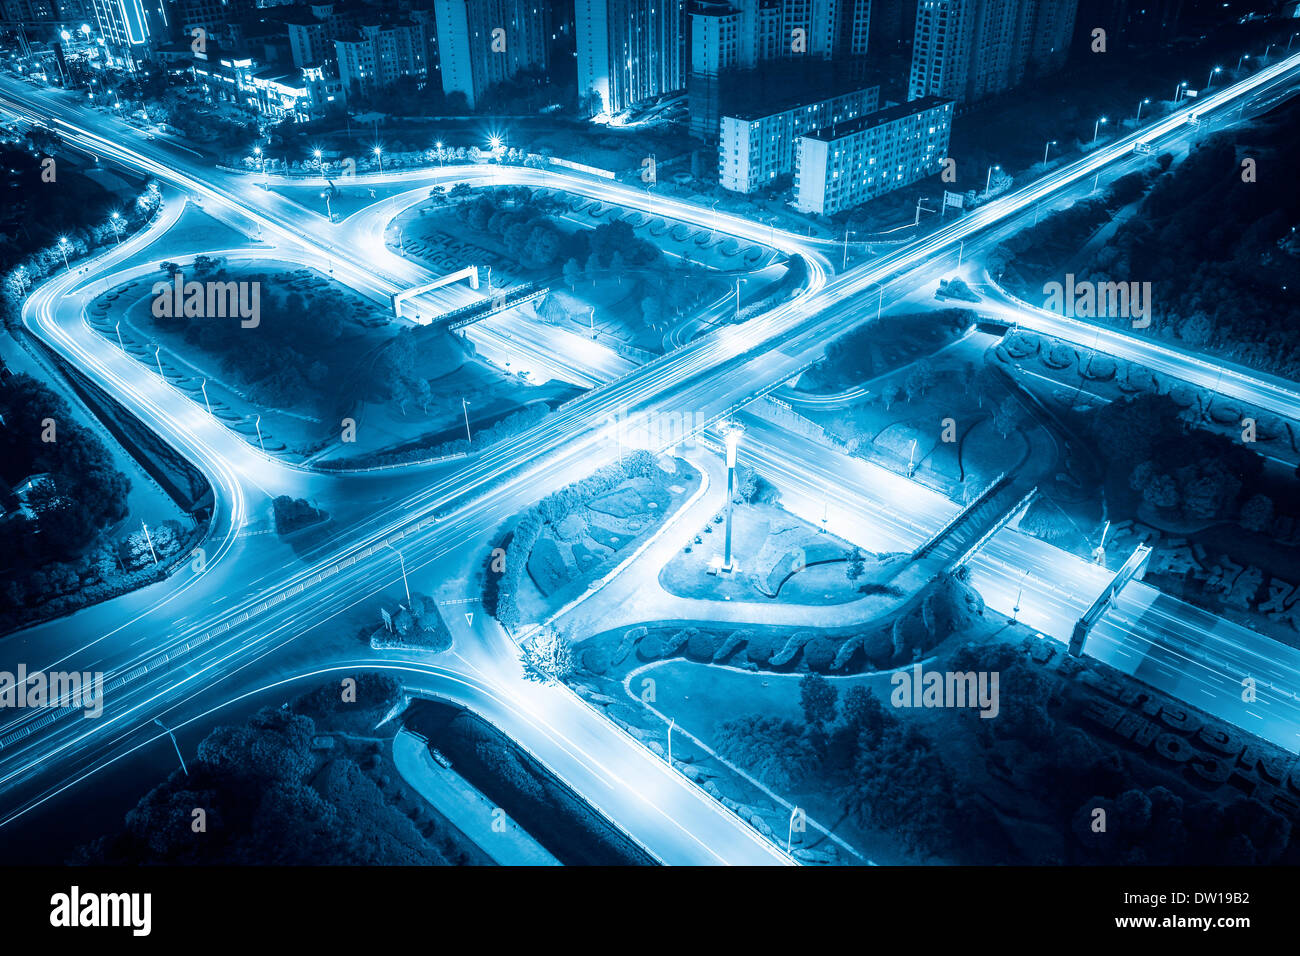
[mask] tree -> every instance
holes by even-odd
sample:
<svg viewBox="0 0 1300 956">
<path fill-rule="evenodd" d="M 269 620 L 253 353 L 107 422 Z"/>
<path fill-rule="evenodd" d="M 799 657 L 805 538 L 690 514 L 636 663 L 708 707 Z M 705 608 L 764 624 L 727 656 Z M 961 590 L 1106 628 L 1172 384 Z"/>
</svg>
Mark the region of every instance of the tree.
<svg viewBox="0 0 1300 956">
<path fill-rule="evenodd" d="M 802 677 L 799 683 L 801 708 L 807 723 L 819 728 L 835 721 L 838 690 L 827 680 L 818 674 L 810 673 Z"/>
<path fill-rule="evenodd" d="M 1272 524 L 1274 513 L 1274 506 L 1272 500 L 1267 496 L 1261 493 L 1257 493 L 1247 500 L 1241 509 L 1240 522 L 1244 529 L 1258 533 L 1266 532 Z"/>
<path fill-rule="evenodd" d="M 1021 416 L 1020 405 L 1013 396 L 1007 396 L 998 406 L 994 412 L 993 423 L 996 430 L 1004 439 L 1019 427 Z"/>
<path fill-rule="evenodd" d="M 881 399 L 885 410 L 888 411 L 895 405 L 901 396 L 901 391 L 897 385 L 891 383 L 885 386 L 881 394 Z"/>
<path fill-rule="evenodd" d="M 576 290 L 576 283 L 582 278 L 582 269 L 576 259 L 570 258 L 565 263 L 563 267 L 563 274 L 564 282 L 570 286 L 571 291 Z"/>
<path fill-rule="evenodd" d="M 1153 476 L 1150 482 L 1143 490 L 1143 497 L 1147 503 L 1159 509 L 1169 510 L 1177 507 L 1180 501 L 1180 492 L 1174 477 L 1162 474 Z"/>
<path fill-rule="evenodd" d="M 855 581 L 862 577 L 865 571 L 864 555 L 856 545 L 852 547 L 849 556 L 846 571 L 846 576 L 849 581 Z"/>
<path fill-rule="evenodd" d="M 585 270 L 587 278 L 589 278 L 594 286 L 597 278 L 602 268 L 599 254 L 593 249 L 586 262 Z"/>
<path fill-rule="evenodd" d="M 623 275 L 627 268 L 627 262 L 621 251 L 616 249 L 610 256 L 610 268 L 618 278 L 620 285 L 621 285 Z"/>
<path fill-rule="evenodd" d="M 641 306 L 643 317 L 647 325 L 653 329 L 657 329 L 663 317 L 662 301 L 657 295 L 651 294 L 642 299 Z"/>
<path fill-rule="evenodd" d="M 526 678 L 548 684 L 565 681 L 575 670 L 575 662 L 571 649 L 566 639 L 552 628 L 547 627 L 543 629 L 522 645 L 522 660 Z"/>
</svg>

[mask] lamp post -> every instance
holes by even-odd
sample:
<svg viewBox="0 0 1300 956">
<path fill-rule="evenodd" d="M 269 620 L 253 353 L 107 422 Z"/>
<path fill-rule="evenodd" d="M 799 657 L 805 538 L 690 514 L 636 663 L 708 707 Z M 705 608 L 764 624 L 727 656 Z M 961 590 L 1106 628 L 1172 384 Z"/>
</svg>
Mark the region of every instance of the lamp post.
<svg viewBox="0 0 1300 956">
<path fill-rule="evenodd" d="M 467 435 L 467 443 L 472 445 L 472 440 L 469 421 L 468 419 L 467 408 L 468 403 L 466 399 L 462 398 L 463 411 Z"/>
<path fill-rule="evenodd" d="M 989 166 L 987 177 L 986 175 L 986 187 L 985 194 L 988 194 L 991 184 L 991 175 L 992 171 L 996 170 L 1000 171 L 1001 169 L 1000 165 Z"/>
<path fill-rule="evenodd" d="M 142 519 L 142 527 L 146 540 L 148 546 L 155 565 L 159 563 L 158 557 L 154 548 L 148 530 L 147 525 Z"/>
<path fill-rule="evenodd" d="M 321 174 L 324 180 L 324 165 L 322 161 L 322 150 L 318 148 L 313 150 L 313 157 L 317 164 L 318 170 Z"/>
<path fill-rule="evenodd" d="M 165 382 L 165 378 L 161 364 L 160 355 L 161 346 L 157 346 L 155 352 L 156 365 L 161 379 Z"/>
<path fill-rule="evenodd" d="M 712 215 L 711 240 L 715 239 L 718 222 L 717 205 L 720 199 L 716 199 L 711 203 Z"/>
<path fill-rule="evenodd" d="M 155 718 L 154 723 L 164 730 L 172 740 L 182 767 L 184 773 L 188 777 L 188 771 L 183 758 L 182 754 L 175 736 L 171 729 L 165 726 L 159 718 Z"/>
<path fill-rule="evenodd" d="M 878 299 L 877 320 L 879 323 L 883 306 L 883 284 L 879 282 L 868 283 L 868 289 L 871 284 L 874 284 L 878 286 Z"/>
<path fill-rule="evenodd" d="M 65 236 L 60 236 L 58 242 L 59 247 L 65 262 L 65 269 L 70 272 L 70 266 L 67 255 L 67 250 L 69 243 Z"/>
<path fill-rule="evenodd" d="M 1048 158 L 1048 153 L 1051 145 L 1055 145 L 1058 141 L 1049 141 L 1045 144 L 1043 164 L 1046 165 Z"/>
<path fill-rule="evenodd" d="M 121 335 L 120 328 L 121 322 L 119 319 L 115 324 L 115 329 L 120 348 L 124 353 L 125 350 Z"/>
<path fill-rule="evenodd" d="M 373 149 L 373 153 L 379 162 L 381 176 L 384 175 L 383 155 L 382 148 L 377 144 Z"/>
<path fill-rule="evenodd" d="M 792 807 L 789 822 L 787 845 L 787 855 L 790 855 L 792 850 L 792 844 L 793 824 L 799 812 L 799 807 Z"/>
<path fill-rule="evenodd" d="M 116 210 L 111 213 L 110 223 L 115 235 L 116 243 L 120 246 L 120 234 L 121 230 L 120 219 L 120 213 Z"/>
<path fill-rule="evenodd" d="M 255 426 L 259 440 L 259 445 L 262 451 L 265 452 L 263 436 L 260 430 L 260 421 L 261 415 L 257 414 L 255 421 Z"/>
<path fill-rule="evenodd" d="M 738 424 L 733 422 L 724 434 L 726 450 L 726 463 L 728 472 L 726 526 L 723 570 L 729 572 L 733 571 L 732 548 L 735 478 L 737 451 L 743 428 Z"/>
<path fill-rule="evenodd" d="M 398 555 L 407 602 L 408 610 L 412 603 L 406 574 L 404 564 L 404 557 L 399 549 L 387 542 L 383 542 L 383 546 L 392 550 Z"/>
<path fill-rule="evenodd" d="M 1177 104 L 1180 100 L 1184 91 L 1187 86 L 1187 81 L 1183 81 L 1176 86 L 1176 93 L 1174 103 Z"/>
<path fill-rule="evenodd" d="M 848 239 L 850 235 L 856 235 L 856 231 L 851 231 L 846 228 L 843 244 L 842 271 L 845 271 L 847 267 L 847 249 Z"/>
<path fill-rule="evenodd" d="M 1107 117 L 1103 116 L 1096 121 L 1094 128 L 1094 136 L 1092 142 L 1096 143 L 1099 133 L 1099 129 L 1101 125 L 1105 125 L 1108 121 Z"/>
<path fill-rule="evenodd" d="M 1221 67 L 1216 66 L 1211 70 L 1207 79 L 1206 87 L 1208 88 L 1212 83 L 1213 79 L 1215 75 L 1221 72 Z"/>
<path fill-rule="evenodd" d="M 1135 125 L 1140 124 L 1140 119 L 1143 106 L 1150 102 L 1149 98 L 1145 98 L 1139 102 L 1137 112 L 1135 119 Z"/>
<path fill-rule="evenodd" d="M 670 769 L 673 768 L 671 739 L 672 731 L 675 725 L 675 718 L 671 718 L 667 733 L 667 745 L 666 756 L 668 765 Z"/>
<path fill-rule="evenodd" d="M 209 398 L 206 389 L 206 377 L 201 382 L 201 391 L 205 401 L 205 405 L 210 416 L 213 414 Z"/>
<path fill-rule="evenodd" d="M 321 196 L 325 199 L 327 207 L 327 218 L 333 223 L 330 191 L 322 191 Z"/>
<path fill-rule="evenodd" d="M 1240 57 L 1234 72 L 1240 72 L 1241 66 L 1243 61 L 1250 59 L 1250 54 L 1244 54 Z"/>
<path fill-rule="evenodd" d="M 444 168 L 444 160 L 443 143 L 439 140 L 435 145 L 440 166 L 440 168 Z"/>
<path fill-rule="evenodd" d="M 253 152 L 258 162 L 259 170 L 260 172 L 264 172 L 264 160 L 262 148 L 259 146 L 255 146 Z"/>
</svg>

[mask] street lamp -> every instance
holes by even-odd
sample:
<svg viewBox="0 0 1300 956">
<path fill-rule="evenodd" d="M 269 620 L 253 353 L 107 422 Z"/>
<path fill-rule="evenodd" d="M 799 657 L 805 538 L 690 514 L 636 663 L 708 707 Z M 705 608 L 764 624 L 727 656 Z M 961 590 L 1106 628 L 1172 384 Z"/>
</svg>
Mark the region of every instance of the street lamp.
<svg viewBox="0 0 1300 956">
<path fill-rule="evenodd" d="M 467 435 L 467 444 L 472 444 L 472 439 L 468 417 L 467 408 L 468 403 L 466 399 L 462 398 L 463 411 Z"/>
<path fill-rule="evenodd" d="M 441 169 L 444 165 L 444 160 L 443 143 L 440 141 L 435 144 L 438 159 L 440 164 Z"/>
<path fill-rule="evenodd" d="M 733 421 L 724 433 L 726 452 L 726 463 L 728 471 L 726 529 L 723 570 L 729 572 L 733 570 L 732 550 L 735 474 L 738 445 L 744 429 Z"/>
<path fill-rule="evenodd" d="M 259 440 L 259 446 L 264 454 L 265 453 L 264 442 L 262 434 L 260 430 L 260 420 L 261 416 L 259 413 L 255 419 L 255 427 Z"/>
<path fill-rule="evenodd" d="M 373 154 L 379 161 L 381 177 L 384 173 L 384 170 L 382 149 L 379 145 L 373 146 Z"/>
<path fill-rule="evenodd" d="M 1243 54 L 1239 59 L 1238 63 L 1234 72 L 1239 72 L 1241 68 L 1241 65 L 1244 60 L 1250 59 L 1250 54 Z"/>
<path fill-rule="evenodd" d="M 331 222 L 333 221 L 332 217 L 331 198 L 329 190 L 321 192 L 321 197 L 325 199 L 327 207 L 327 217 Z"/>
<path fill-rule="evenodd" d="M 1221 72 L 1221 67 L 1217 66 L 1212 69 L 1207 79 L 1206 87 L 1208 88 L 1212 83 L 1213 79 L 1215 75 Z"/>
<path fill-rule="evenodd" d="M 65 262 L 65 269 L 70 270 L 70 265 L 67 256 L 67 250 L 69 246 L 69 243 L 66 236 L 60 236 L 58 240 L 59 247 Z"/>
<path fill-rule="evenodd" d="M 1143 105 L 1148 104 L 1150 102 L 1149 98 L 1145 98 L 1139 102 L 1137 112 L 1135 119 L 1135 125 L 1140 124 L 1140 119 Z"/>
<path fill-rule="evenodd" d="M 1180 100 L 1184 90 L 1188 85 L 1187 81 L 1183 81 L 1178 85 L 1176 87 L 1176 93 L 1174 103 L 1177 104 Z"/>
<path fill-rule="evenodd" d="M 1000 165 L 989 166 L 987 177 L 986 175 L 986 187 L 985 194 L 988 194 L 991 184 L 991 173 L 995 170 L 1001 171 Z"/>
<path fill-rule="evenodd" d="M 116 210 L 111 213 L 110 223 L 115 235 L 116 243 L 120 246 L 120 234 L 121 230 L 120 213 Z"/>
<path fill-rule="evenodd" d="M 1108 121 L 1107 117 L 1103 116 L 1098 119 L 1094 127 L 1094 136 L 1092 141 L 1094 144 L 1097 140 L 1100 126 L 1105 125 Z"/>
<path fill-rule="evenodd" d="M 173 732 L 167 726 L 163 724 L 159 718 L 155 718 L 154 723 L 164 730 L 171 739 L 174 745 L 183 770 L 186 776 L 188 776 L 188 770 L 185 764 L 179 745 Z"/>
<path fill-rule="evenodd" d="M 404 564 L 404 557 L 399 549 L 387 542 L 382 542 L 383 546 L 392 550 L 398 555 L 400 564 L 404 588 L 406 595 L 408 610 L 412 603 L 406 574 Z"/>
<path fill-rule="evenodd" d="M 1046 165 L 1048 158 L 1048 153 L 1051 145 L 1057 144 L 1057 141 L 1049 141 L 1045 144 L 1043 164 Z"/>
<path fill-rule="evenodd" d="M 851 235 L 856 235 L 856 231 L 851 231 L 846 228 L 843 244 L 842 271 L 845 271 L 847 267 L 847 251 L 848 237 Z"/>
</svg>

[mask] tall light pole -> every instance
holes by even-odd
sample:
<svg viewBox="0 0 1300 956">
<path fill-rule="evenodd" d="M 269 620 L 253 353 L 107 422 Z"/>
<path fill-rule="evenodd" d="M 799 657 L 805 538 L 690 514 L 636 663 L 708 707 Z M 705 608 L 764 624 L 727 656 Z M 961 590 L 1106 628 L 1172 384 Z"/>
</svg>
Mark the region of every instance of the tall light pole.
<svg viewBox="0 0 1300 956">
<path fill-rule="evenodd" d="M 1250 54 L 1244 54 L 1240 57 L 1234 72 L 1240 72 L 1242 61 L 1250 59 Z"/>
<path fill-rule="evenodd" d="M 172 730 L 165 726 L 159 718 L 155 718 L 154 723 L 164 730 L 172 740 L 182 767 L 183 772 L 188 776 L 188 771 L 176 738 Z"/>
<path fill-rule="evenodd" d="M 715 239 L 718 222 L 717 204 L 722 200 L 716 199 L 711 203 L 712 215 L 711 240 Z"/>
<path fill-rule="evenodd" d="M 1049 141 L 1045 144 L 1043 164 L 1046 165 L 1048 158 L 1048 153 L 1051 145 L 1055 145 L 1058 141 Z"/>
<path fill-rule="evenodd" d="M 1094 128 L 1094 136 L 1092 142 L 1096 143 L 1099 133 L 1099 129 L 1101 125 L 1105 125 L 1108 121 L 1107 117 L 1103 116 L 1096 121 Z"/>
<path fill-rule="evenodd" d="M 262 451 L 265 452 L 263 437 L 260 428 L 260 420 L 261 416 L 259 413 L 255 419 L 255 426 L 259 440 L 259 445 Z"/>
<path fill-rule="evenodd" d="M 125 350 L 121 335 L 120 328 L 121 322 L 119 319 L 115 324 L 115 329 L 120 348 L 124 353 Z"/>
<path fill-rule="evenodd" d="M 111 214 L 110 223 L 115 235 L 116 243 L 120 246 L 120 236 L 121 232 L 120 215 L 118 211 L 114 210 Z"/>
<path fill-rule="evenodd" d="M 158 557 L 154 548 L 148 530 L 147 525 L 142 518 L 142 527 L 146 540 L 148 546 L 155 565 L 159 563 Z"/>
<path fill-rule="evenodd" d="M 439 140 L 435 145 L 440 166 L 440 168 L 444 168 L 444 160 L 443 143 Z"/>
<path fill-rule="evenodd" d="M 472 445 L 472 440 L 469 421 L 468 419 L 467 408 L 468 403 L 466 399 L 462 398 L 463 411 L 467 435 L 467 443 Z"/>
<path fill-rule="evenodd" d="M 66 236 L 60 236 L 58 242 L 59 247 L 65 262 L 65 269 L 70 272 L 70 266 L 67 255 L 67 250 L 69 246 L 69 243 Z"/>
<path fill-rule="evenodd" d="M 796 806 L 792 807 L 789 822 L 787 845 L 787 855 L 791 855 L 792 845 L 793 824 L 800 809 Z"/>
<path fill-rule="evenodd" d="M 672 731 L 675 725 L 675 718 L 671 718 L 667 734 L 667 744 L 666 757 L 669 768 L 673 768 L 671 739 Z"/>
<path fill-rule="evenodd" d="M 735 293 L 736 305 L 736 312 L 735 314 L 737 323 L 740 321 L 741 307 L 741 299 L 740 278 L 736 277 L 736 289 Z"/>
<path fill-rule="evenodd" d="M 258 163 L 260 172 L 264 172 L 264 160 L 262 148 L 259 146 L 255 146 L 253 151 Z"/>
<path fill-rule="evenodd" d="M 1187 86 L 1187 81 L 1183 81 L 1176 86 L 1176 93 L 1174 103 L 1177 104 L 1180 100 L 1184 91 Z"/>
<path fill-rule="evenodd" d="M 1217 66 L 1211 70 L 1207 79 L 1206 87 L 1208 88 L 1212 83 L 1213 79 L 1215 75 L 1221 72 L 1221 67 Z"/>
<path fill-rule="evenodd" d="M 213 414 L 211 406 L 206 389 L 206 377 L 201 382 L 201 390 L 205 401 L 205 405 L 210 416 Z"/>
<path fill-rule="evenodd" d="M 991 175 L 992 171 L 996 170 L 1000 171 L 1001 169 L 1000 165 L 989 166 L 987 177 L 986 175 L 986 187 L 985 194 L 988 194 L 991 184 Z"/>
<path fill-rule="evenodd" d="M 317 164 L 318 170 L 321 174 L 324 180 L 324 165 L 322 161 L 322 150 L 318 148 L 313 150 L 313 157 Z"/>
<path fill-rule="evenodd" d="M 327 218 L 333 223 L 330 191 L 328 190 L 321 193 L 321 197 L 325 199 L 327 207 Z"/>
<path fill-rule="evenodd" d="M 724 435 L 726 451 L 726 463 L 728 472 L 726 526 L 723 570 L 729 572 L 733 570 L 732 550 L 735 477 L 737 450 L 744 429 L 737 423 L 732 422 Z"/>
<path fill-rule="evenodd" d="M 846 228 L 843 244 L 842 271 L 845 271 L 847 267 L 847 251 L 848 239 L 850 235 L 856 235 L 856 231 L 851 231 Z"/>
<path fill-rule="evenodd" d="M 373 149 L 373 153 L 379 162 L 381 177 L 384 173 L 383 156 L 382 149 L 378 144 Z"/>
<path fill-rule="evenodd" d="M 387 542 L 383 542 L 383 546 L 392 550 L 398 555 L 400 564 L 404 588 L 406 595 L 408 610 L 412 603 L 406 574 L 404 564 L 404 557 L 399 549 Z"/>
<path fill-rule="evenodd" d="M 1143 106 L 1150 102 L 1149 98 L 1145 98 L 1139 102 L 1137 112 L 1135 119 L 1135 125 L 1140 124 L 1140 119 Z"/>
<path fill-rule="evenodd" d="M 161 379 L 165 382 L 165 378 L 161 364 L 160 355 L 161 346 L 157 346 L 155 352 L 156 365 Z"/>
<path fill-rule="evenodd" d="M 868 289 L 871 284 L 877 285 L 879 294 L 878 299 L 877 321 L 879 322 L 883 306 L 883 284 L 879 282 L 868 283 Z"/>
</svg>

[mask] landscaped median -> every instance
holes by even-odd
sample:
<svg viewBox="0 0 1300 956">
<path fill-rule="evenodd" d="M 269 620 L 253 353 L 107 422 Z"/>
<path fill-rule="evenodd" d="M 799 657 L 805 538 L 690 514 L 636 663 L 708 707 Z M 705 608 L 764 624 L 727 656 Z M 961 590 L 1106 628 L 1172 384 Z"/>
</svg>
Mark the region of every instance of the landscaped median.
<svg viewBox="0 0 1300 956">
<path fill-rule="evenodd" d="M 701 481 L 700 474 L 680 458 L 658 457 L 646 451 L 635 451 L 582 480 L 553 493 L 522 515 L 489 562 L 484 604 L 509 628 L 544 619 L 551 610 L 564 606 L 653 533 L 666 517 L 688 500 Z"/>
</svg>

